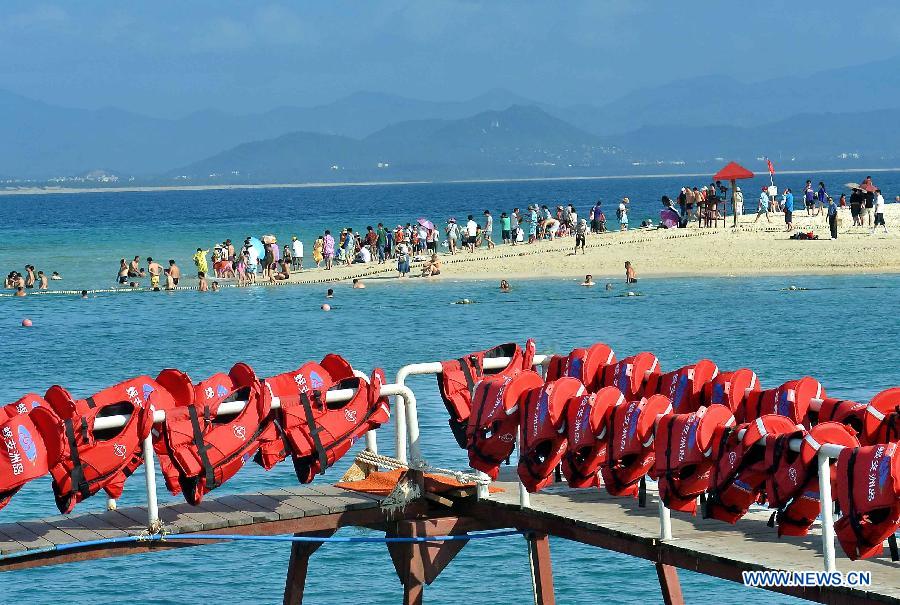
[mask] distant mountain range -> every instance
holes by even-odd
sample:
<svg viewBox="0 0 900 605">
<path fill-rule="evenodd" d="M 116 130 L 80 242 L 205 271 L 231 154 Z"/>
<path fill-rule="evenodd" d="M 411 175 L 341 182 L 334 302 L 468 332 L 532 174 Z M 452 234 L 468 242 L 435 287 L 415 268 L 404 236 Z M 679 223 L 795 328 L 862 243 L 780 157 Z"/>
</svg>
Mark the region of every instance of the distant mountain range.
<svg viewBox="0 0 900 605">
<path fill-rule="evenodd" d="M 402 122 L 385 128 L 362 139 L 306 132 L 292 133 L 268 140 L 243 144 L 207 159 L 173 171 L 170 176 L 187 176 L 193 179 L 215 176 L 219 181 L 337 180 L 341 181 L 376 178 L 388 180 L 418 178 L 462 178 L 548 174 L 608 166 L 622 151 L 600 137 L 585 132 L 548 114 L 537 107 L 514 105 L 502 111 L 485 111 L 470 117 L 453 120 L 421 120 Z"/>
<path fill-rule="evenodd" d="M 224 172 L 236 179 L 344 178 L 348 176 L 398 178 L 400 174 L 422 178 L 491 177 L 619 171 L 636 166 L 664 166 L 660 171 L 689 170 L 691 166 L 702 167 L 720 157 L 746 159 L 766 155 L 812 167 L 860 161 L 872 166 L 900 164 L 897 141 L 900 100 L 900 57 L 867 65 L 836 69 L 801 77 L 746 84 L 729 77 L 711 77 L 677 81 L 628 94 L 606 105 L 555 106 L 536 102 L 499 89 L 462 102 L 433 102 L 363 91 L 331 103 L 310 107 L 283 106 L 263 113 L 235 116 L 216 111 L 197 112 L 178 119 L 153 118 L 113 108 L 90 110 L 59 107 L 0 90 L 0 177 L 44 179 L 98 170 L 141 179 L 168 179 L 185 174 L 200 179 Z"/>
</svg>

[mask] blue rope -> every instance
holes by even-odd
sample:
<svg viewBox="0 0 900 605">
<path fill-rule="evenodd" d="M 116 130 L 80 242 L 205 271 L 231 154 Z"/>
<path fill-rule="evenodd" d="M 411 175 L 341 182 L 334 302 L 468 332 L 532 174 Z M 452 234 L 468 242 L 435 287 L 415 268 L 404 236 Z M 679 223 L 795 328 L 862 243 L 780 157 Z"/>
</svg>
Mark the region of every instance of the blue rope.
<svg viewBox="0 0 900 605">
<path fill-rule="evenodd" d="M 0 555 L 0 561 L 48 553 L 61 552 L 92 547 L 126 543 L 165 542 L 171 540 L 247 541 L 269 542 L 334 543 L 343 544 L 366 543 L 414 543 L 464 541 L 518 535 L 524 533 L 517 530 L 498 530 L 454 535 L 397 537 L 337 537 L 278 535 L 267 536 L 232 534 L 199 534 L 193 533 L 155 534 L 144 536 L 127 536 L 61 544 L 50 547 Z"/>
</svg>

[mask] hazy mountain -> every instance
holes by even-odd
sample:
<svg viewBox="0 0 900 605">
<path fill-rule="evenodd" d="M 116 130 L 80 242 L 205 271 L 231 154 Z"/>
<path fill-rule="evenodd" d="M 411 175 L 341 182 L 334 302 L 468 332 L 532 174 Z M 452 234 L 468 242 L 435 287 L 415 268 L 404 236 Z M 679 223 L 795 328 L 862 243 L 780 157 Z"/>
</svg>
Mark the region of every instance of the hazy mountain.
<svg viewBox="0 0 900 605">
<path fill-rule="evenodd" d="M 216 173 L 218 179 L 264 181 L 323 180 L 384 179 L 491 176 L 505 176 L 570 171 L 570 165 L 575 168 L 598 167 L 618 159 L 618 150 L 599 138 L 551 116 L 537 107 L 515 105 L 502 111 L 487 111 L 459 120 L 418 120 L 398 123 L 362 139 L 303 133 L 293 133 L 270 140 L 244 144 L 173 172 L 200 180 Z"/>
<path fill-rule="evenodd" d="M 663 161 L 685 161 L 687 165 L 714 161 L 716 157 L 749 161 L 767 155 L 786 169 L 792 165 L 803 168 L 831 168 L 854 165 L 890 167 L 900 166 L 900 108 L 865 112 L 812 114 L 807 113 L 753 127 L 723 126 L 647 126 L 623 135 L 608 137 L 611 141 L 625 149 L 629 157 L 636 161 L 650 162 Z"/>
<path fill-rule="evenodd" d="M 596 107 L 583 105 L 554 111 L 556 115 L 590 132 L 601 134 L 623 133 L 646 126 L 707 126 L 721 124 L 737 126 L 750 126 L 772 122 L 803 113 L 853 113 L 900 107 L 900 56 L 859 66 L 846 67 L 790 78 L 779 78 L 761 82 L 745 83 L 731 76 L 711 76 L 682 80 L 631 92 L 612 102 Z"/>
<path fill-rule="evenodd" d="M 90 110 L 59 107 L 0 90 L 0 111 L 5 118 L 0 124 L 0 176 L 36 178 L 78 174 L 98 168 L 120 173 L 146 175 L 162 172 L 174 166 L 187 164 L 245 142 L 273 138 L 289 132 L 303 131 L 363 137 L 396 122 L 425 119 L 456 119 L 492 109 L 504 109 L 515 103 L 529 102 L 507 91 L 495 90 L 469 100 L 457 102 L 431 102 L 378 93 L 360 92 L 328 104 L 309 107 L 283 107 L 252 115 L 236 116 L 213 110 L 196 112 L 179 119 L 168 120 L 148 117 L 113 108 Z"/>
</svg>

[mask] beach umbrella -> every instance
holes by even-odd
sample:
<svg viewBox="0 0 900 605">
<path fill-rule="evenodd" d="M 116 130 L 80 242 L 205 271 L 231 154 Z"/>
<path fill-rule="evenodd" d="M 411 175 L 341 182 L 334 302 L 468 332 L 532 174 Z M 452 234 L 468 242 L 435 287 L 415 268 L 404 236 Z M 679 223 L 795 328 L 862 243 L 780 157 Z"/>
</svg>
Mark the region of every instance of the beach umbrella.
<svg viewBox="0 0 900 605">
<path fill-rule="evenodd" d="M 849 182 L 845 184 L 845 188 L 846 187 L 852 190 L 852 189 L 856 189 L 860 188 L 860 184 L 853 182 Z"/>
<path fill-rule="evenodd" d="M 417 218 L 417 223 L 422 226 L 429 230 L 433 230 L 435 228 L 433 223 L 430 221 L 424 218 L 419 218 L 418 220 Z"/>
<path fill-rule="evenodd" d="M 249 237 L 249 247 L 255 250 L 255 256 L 260 259 L 264 257 L 264 247 L 262 243 L 259 238 L 253 237 Z"/>
<path fill-rule="evenodd" d="M 660 211 L 660 222 L 667 228 L 677 228 L 680 222 L 680 218 L 677 212 L 670 208 L 668 208 Z"/>
<path fill-rule="evenodd" d="M 713 180 L 728 180 L 731 184 L 733 213 L 734 215 L 734 227 L 737 227 L 738 222 L 736 210 L 734 202 L 734 193 L 736 189 L 736 180 L 749 179 L 754 178 L 754 173 L 735 162 L 730 162 L 713 176 Z"/>
</svg>

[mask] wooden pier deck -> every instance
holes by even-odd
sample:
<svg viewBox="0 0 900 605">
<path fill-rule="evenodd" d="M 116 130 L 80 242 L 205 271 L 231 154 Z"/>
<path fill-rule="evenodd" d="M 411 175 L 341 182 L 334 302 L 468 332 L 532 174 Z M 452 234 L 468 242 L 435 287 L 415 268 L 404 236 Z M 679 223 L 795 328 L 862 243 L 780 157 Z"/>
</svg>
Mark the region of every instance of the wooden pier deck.
<svg viewBox="0 0 900 605">
<path fill-rule="evenodd" d="M 345 526 L 372 526 L 387 522 L 387 515 L 379 508 L 382 498 L 341 489 L 328 485 L 310 485 L 248 494 L 209 497 L 196 507 L 183 502 L 159 506 L 160 518 L 167 533 L 219 533 L 264 535 L 287 534 L 313 534 L 332 531 Z M 125 507 L 114 511 L 92 512 L 0 524 L 0 571 L 4 571 L 90 559 L 196 545 L 211 542 L 184 539 L 155 542 L 128 542 L 58 551 L 53 549 L 58 545 L 65 547 L 79 542 L 144 535 L 147 529 L 147 511 L 145 507 Z M 408 508 L 400 518 L 418 513 L 425 507 L 423 503 Z"/>
<path fill-rule="evenodd" d="M 654 486 L 648 485 L 647 507 L 640 508 L 636 499 L 609 496 L 605 491 L 596 489 L 571 489 L 564 483 L 556 484 L 537 494 L 531 494 L 530 507 L 522 509 L 519 504 L 519 488 L 510 467 L 505 467 L 497 486 L 504 488 L 503 492 L 492 494 L 490 499 L 460 503 L 458 512 L 467 516 L 491 520 L 495 523 L 568 539 L 643 558 L 656 562 L 662 583 L 665 566 L 686 569 L 742 583 L 741 572 L 756 570 L 789 570 L 822 572 L 823 568 L 821 532 L 817 524 L 804 538 L 778 537 L 775 529 L 767 526 L 771 510 L 752 511 L 734 526 L 715 520 L 672 511 L 671 518 L 673 540 L 660 541 L 658 502 Z M 824 603 L 900 603 L 900 564 L 887 557 L 851 562 L 838 546 L 837 569 L 842 572 L 871 571 L 872 584 L 868 589 L 832 588 L 782 588 L 778 592 Z"/>
</svg>

